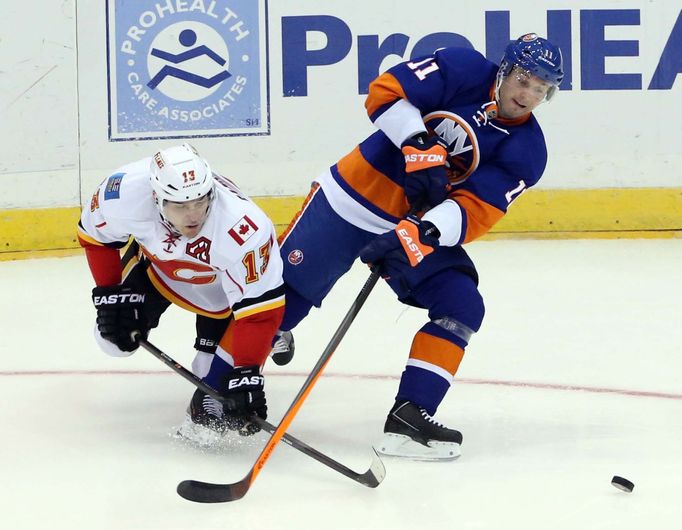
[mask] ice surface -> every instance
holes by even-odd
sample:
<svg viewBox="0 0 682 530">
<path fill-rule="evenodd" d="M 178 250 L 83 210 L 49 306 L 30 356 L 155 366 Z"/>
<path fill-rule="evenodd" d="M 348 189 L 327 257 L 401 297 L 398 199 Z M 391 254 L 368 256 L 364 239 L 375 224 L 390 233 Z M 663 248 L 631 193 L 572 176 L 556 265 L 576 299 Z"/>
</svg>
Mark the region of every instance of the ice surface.
<svg viewBox="0 0 682 530">
<path fill-rule="evenodd" d="M 189 503 L 174 493 L 177 482 L 189 478 L 223 483 L 239 480 L 246 474 L 265 442 L 265 434 L 249 439 L 228 439 L 219 447 L 201 450 L 173 438 L 194 388 L 142 349 L 128 359 L 113 359 L 99 352 L 92 337 L 91 278 L 83 257 L 0 263 L 1 321 L 0 374 L 2 470 L 0 524 L 6 529 L 298 529 L 603 529 L 682 528 L 682 354 L 682 240 L 577 241 L 508 241 L 475 243 L 468 250 L 478 265 L 487 314 L 481 331 L 473 338 L 452 388 L 435 419 L 464 433 L 463 456 L 455 462 L 427 463 L 384 458 L 388 476 L 376 490 L 366 489 L 281 443 L 244 499 L 231 504 L 205 505 Z M 290 428 L 290 433 L 359 472 L 371 463 L 371 445 L 378 439 L 404 364 L 412 335 L 424 323 L 425 312 L 399 305 L 385 284 L 379 283 Z M 289 366 L 266 365 L 266 377 L 271 422 L 276 423 L 291 402 L 369 273 L 359 264 L 338 285 L 323 306 L 296 330 L 297 355 Z M 149 339 L 188 368 L 192 361 L 193 323 L 191 315 L 172 307 Z M 614 474 L 635 482 L 634 493 L 622 493 L 609 484 Z"/>
</svg>

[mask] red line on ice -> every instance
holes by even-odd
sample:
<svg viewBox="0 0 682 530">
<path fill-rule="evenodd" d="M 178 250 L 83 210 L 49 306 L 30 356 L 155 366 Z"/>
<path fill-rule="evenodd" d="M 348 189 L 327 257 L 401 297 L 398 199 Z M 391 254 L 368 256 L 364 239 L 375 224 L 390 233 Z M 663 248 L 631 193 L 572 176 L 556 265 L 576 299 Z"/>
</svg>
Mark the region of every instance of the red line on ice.
<svg viewBox="0 0 682 530">
<path fill-rule="evenodd" d="M 682 394 L 601 387 L 554 383 L 547 383 L 461 378 L 455 380 L 454 385 L 462 384 L 475 385 L 487 385 L 565 391 L 581 391 L 585 392 L 614 394 L 635 397 L 647 397 L 678 400 L 682 400 Z M 5 370 L 0 372 L 0 376 L 78 376 L 83 375 L 90 376 L 94 375 L 105 376 L 132 375 L 171 375 L 171 372 L 152 370 L 64 370 L 21 370 L 11 371 Z M 353 379 L 398 380 L 398 376 L 375 374 L 355 374 L 325 373 L 324 377 L 332 378 Z M 305 377 L 309 374 L 302 372 L 282 372 L 278 373 L 267 373 L 268 377 Z"/>
</svg>

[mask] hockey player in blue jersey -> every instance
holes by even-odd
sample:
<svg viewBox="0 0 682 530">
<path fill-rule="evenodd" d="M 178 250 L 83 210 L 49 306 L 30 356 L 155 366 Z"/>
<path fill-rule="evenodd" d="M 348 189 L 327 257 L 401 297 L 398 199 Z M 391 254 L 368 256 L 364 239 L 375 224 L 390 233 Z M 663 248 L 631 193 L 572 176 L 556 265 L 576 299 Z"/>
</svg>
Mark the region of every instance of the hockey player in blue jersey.
<svg viewBox="0 0 682 530">
<path fill-rule="evenodd" d="M 287 304 L 280 334 L 280 348 L 293 339 L 291 331 L 308 313 L 312 306 L 319 306 L 332 287 L 358 257 L 378 270 L 403 303 L 428 310 L 428 320 L 414 337 L 393 406 L 384 425 L 384 437 L 378 449 L 385 454 L 430 459 L 447 459 L 459 456 L 462 434 L 432 419 L 452 382 L 472 335 L 479 330 L 485 312 L 476 270 L 462 245 L 481 237 L 506 213 L 510 204 L 540 179 L 546 166 L 547 154 L 543 132 L 531 111 L 554 96 L 563 77 L 560 48 L 535 34 L 526 34 L 507 45 L 500 66 L 485 59 L 479 52 L 466 48 L 444 48 L 427 57 L 401 63 L 371 82 L 365 107 L 378 130 L 316 179 L 301 210 L 281 238 Z"/>
</svg>

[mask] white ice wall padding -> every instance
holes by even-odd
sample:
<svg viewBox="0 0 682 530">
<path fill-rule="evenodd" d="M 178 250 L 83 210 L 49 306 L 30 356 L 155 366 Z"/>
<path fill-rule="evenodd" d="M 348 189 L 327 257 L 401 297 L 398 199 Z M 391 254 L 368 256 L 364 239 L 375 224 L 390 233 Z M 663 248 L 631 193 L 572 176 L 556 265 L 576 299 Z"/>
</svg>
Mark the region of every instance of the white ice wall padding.
<svg viewBox="0 0 682 530">
<path fill-rule="evenodd" d="M 0 208 L 75 205 L 79 198 L 78 165 L 78 141 L 75 6 L 74 0 L 56 2 L 42 0 L 34 2 L 2 2 L 2 29 L 0 37 Z"/>
<path fill-rule="evenodd" d="M 380 42 L 392 33 L 408 34 L 407 56 L 420 38 L 434 32 L 454 32 L 465 36 L 478 49 L 485 50 L 485 12 L 510 11 L 510 33 L 515 35 L 534 30 L 543 35 L 547 30 L 547 9 L 571 11 L 573 90 L 564 92 L 537 113 L 545 132 L 551 157 L 540 188 L 676 187 L 682 183 L 682 152 L 678 147 L 682 131 L 682 108 L 679 104 L 680 81 L 670 90 L 646 90 L 680 13 L 680 4 L 667 0 L 608 0 L 596 6 L 586 0 L 559 0 L 546 7 L 528 0 L 511 3 L 498 0 L 431 0 L 428 11 L 439 16 L 415 16 L 414 3 L 401 0 L 347 0 L 341 3 L 329 0 L 268 0 L 271 136 L 216 138 L 191 140 L 218 170 L 233 177 L 252 195 L 305 194 L 311 179 L 349 150 L 373 129 L 364 112 L 364 96 L 358 95 L 358 35 L 378 35 Z M 3 31 L 0 52 L 0 209 L 78 205 L 79 197 L 88 198 L 99 181 L 123 163 L 148 155 L 152 150 L 177 141 L 108 142 L 105 2 L 36 0 L 28 3 L 10 2 L 3 6 Z M 282 16 L 329 15 L 342 19 L 354 35 L 352 48 L 346 57 L 336 64 L 308 68 L 308 97 L 283 97 L 282 48 Z M 640 11 L 640 25 L 606 27 L 606 38 L 639 42 L 639 57 L 606 58 L 608 73 L 641 73 L 643 90 L 581 90 L 581 11 L 592 9 L 627 9 Z M 390 56 L 382 62 L 383 70 L 401 58 Z M 322 46 L 323 38 L 309 38 Z"/>
</svg>

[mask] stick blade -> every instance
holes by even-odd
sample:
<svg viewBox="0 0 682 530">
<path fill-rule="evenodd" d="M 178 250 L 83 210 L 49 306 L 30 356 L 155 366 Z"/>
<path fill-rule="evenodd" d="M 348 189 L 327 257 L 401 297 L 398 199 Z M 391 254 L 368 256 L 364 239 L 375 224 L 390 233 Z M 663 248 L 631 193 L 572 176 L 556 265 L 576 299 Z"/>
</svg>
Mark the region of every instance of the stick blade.
<svg viewBox="0 0 682 530">
<path fill-rule="evenodd" d="M 359 482 L 364 485 L 371 488 L 375 488 L 382 482 L 386 475 L 385 467 L 378 453 L 374 447 L 372 447 L 374 454 L 372 462 L 369 469 L 358 478 L 360 478 Z"/>
<path fill-rule="evenodd" d="M 192 480 L 184 480 L 177 485 L 177 493 L 182 497 L 192 502 L 205 503 L 219 503 L 228 502 L 240 499 L 246 494 L 249 488 L 249 482 L 244 480 L 233 484 L 215 484 Z"/>
</svg>

